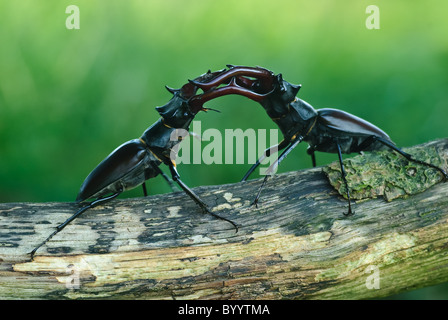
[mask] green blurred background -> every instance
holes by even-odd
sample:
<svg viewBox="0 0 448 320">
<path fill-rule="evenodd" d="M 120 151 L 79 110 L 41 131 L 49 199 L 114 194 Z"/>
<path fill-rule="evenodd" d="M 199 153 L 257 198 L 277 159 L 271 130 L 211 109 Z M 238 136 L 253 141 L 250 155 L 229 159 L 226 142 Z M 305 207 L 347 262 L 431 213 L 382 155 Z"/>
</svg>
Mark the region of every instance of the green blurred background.
<svg viewBox="0 0 448 320">
<path fill-rule="evenodd" d="M 1 0 L 0 5 L 0 202 L 73 201 L 85 177 L 100 161 L 121 143 L 137 137 L 159 117 L 154 107 L 165 104 L 171 97 L 163 86 L 178 87 L 209 69 L 216 70 L 231 64 L 265 67 L 283 75 L 286 80 L 303 86 L 299 96 L 317 108 L 333 107 L 345 110 L 368 120 L 385 130 L 399 146 L 409 146 L 447 136 L 448 94 L 448 23 L 446 17 L 448 1 L 373 1 L 357 0 L 277 1 L 247 0 L 207 1 L 203 0 L 99 1 L 59 1 Z M 200 113 L 196 119 L 202 121 L 202 129 L 263 128 L 276 128 L 258 104 L 241 97 L 230 96 L 211 101 L 207 106 L 219 109 L 222 113 Z M 237 182 L 248 169 L 247 165 L 179 165 L 179 172 L 189 187 Z M 311 166 L 303 143 L 281 164 L 280 172 L 304 169 Z M 402 294 L 397 298 L 448 298 L 448 287 L 443 285 Z M 380 10 L 380 30 L 370 30 L 365 27 L 367 5 L 376 4 Z M 66 7 L 73 4 L 80 8 L 80 30 L 66 29 Z M 159 176 L 147 183 L 151 193 L 170 192 L 165 182 Z M 335 155 L 318 153 L 318 166 L 336 160 Z M 139 188 L 121 196 L 129 197 L 141 196 Z"/>
</svg>

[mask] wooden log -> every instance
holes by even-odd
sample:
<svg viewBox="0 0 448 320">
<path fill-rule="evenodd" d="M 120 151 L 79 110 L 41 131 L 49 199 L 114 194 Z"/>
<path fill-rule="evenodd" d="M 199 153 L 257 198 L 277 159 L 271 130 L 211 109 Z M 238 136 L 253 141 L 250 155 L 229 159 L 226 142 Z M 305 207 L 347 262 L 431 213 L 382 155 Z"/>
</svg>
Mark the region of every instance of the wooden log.
<svg viewBox="0 0 448 320">
<path fill-rule="evenodd" d="M 391 151 L 358 156 L 346 160 L 352 192 L 363 189 L 354 206 L 355 215 L 346 218 L 347 202 L 328 181 L 338 188 L 337 165 L 275 175 L 266 185 L 257 208 L 249 206 L 260 185 L 260 179 L 226 185 L 200 187 L 193 189 L 217 213 L 238 223 L 240 227 L 237 234 L 231 224 L 201 213 L 197 206 L 182 192 L 131 199 L 117 200 L 87 211 L 58 234 L 37 252 L 34 261 L 30 261 L 28 253 L 79 207 L 74 203 L 0 203 L 0 299 L 310 299 L 356 299 L 377 298 L 448 281 L 448 183 L 440 183 L 441 175 L 436 170 L 405 162 L 403 171 L 383 171 L 392 178 L 364 180 L 355 174 L 365 167 L 361 160 L 368 155 L 370 162 L 391 163 Z M 434 150 L 429 159 L 446 169 L 448 156 L 448 138 L 427 143 L 407 150 L 422 156 L 421 150 Z M 389 180 L 397 177 L 416 188 L 400 188 L 399 192 L 394 191 L 395 185 Z"/>
</svg>

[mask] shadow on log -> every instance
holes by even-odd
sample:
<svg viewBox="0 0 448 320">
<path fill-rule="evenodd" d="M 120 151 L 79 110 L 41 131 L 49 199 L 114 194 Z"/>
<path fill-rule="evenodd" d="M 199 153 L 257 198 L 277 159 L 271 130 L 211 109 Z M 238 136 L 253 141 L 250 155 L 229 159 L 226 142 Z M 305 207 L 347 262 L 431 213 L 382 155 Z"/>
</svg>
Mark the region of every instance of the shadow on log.
<svg viewBox="0 0 448 320">
<path fill-rule="evenodd" d="M 0 299 L 93 299 L 97 298 L 132 299 L 354 299 L 377 298 L 448 281 L 448 183 L 438 183 L 442 176 L 418 165 L 404 164 L 405 172 L 387 173 L 408 182 L 417 178 L 418 190 L 394 192 L 395 185 L 387 179 L 381 179 L 380 186 L 349 176 L 351 187 L 365 189 L 354 206 L 355 216 L 343 217 L 348 203 L 329 182 L 328 176 L 336 188 L 338 183 L 331 166 L 275 175 L 263 191 L 259 208 L 249 207 L 261 181 L 257 179 L 242 183 L 194 188 L 196 193 L 217 213 L 238 223 L 240 228 L 237 234 L 231 224 L 203 214 L 193 202 L 182 192 L 133 199 L 115 200 L 105 205 L 89 210 L 73 222 L 38 251 L 32 263 L 27 254 L 77 209 L 76 203 L 0 203 L 1 236 L 0 241 Z M 448 139 L 443 139 L 405 150 L 410 153 L 433 149 L 441 167 L 447 169 Z M 359 172 L 356 161 L 365 155 L 353 157 L 349 174 Z M 372 153 L 371 161 L 382 154 Z M 433 179 L 432 186 L 421 183 Z"/>
</svg>

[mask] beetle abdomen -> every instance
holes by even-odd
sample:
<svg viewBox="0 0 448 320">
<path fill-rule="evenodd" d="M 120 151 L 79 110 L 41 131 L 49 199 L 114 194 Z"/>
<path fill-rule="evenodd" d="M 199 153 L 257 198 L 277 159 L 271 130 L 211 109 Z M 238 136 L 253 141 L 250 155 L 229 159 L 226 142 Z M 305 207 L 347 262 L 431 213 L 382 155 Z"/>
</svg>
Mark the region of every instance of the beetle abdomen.
<svg viewBox="0 0 448 320">
<path fill-rule="evenodd" d="M 143 162 L 148 153 L 143 143 L 138 139 L 133 139 L 121 145 L 117 148 L 98 165 L 86 178 L 81 187 L 76 200 L 77 202 L 86 200 L 90 198 L 100 196 L 110 192 L 117 192 L 121 187 L 129 189 L 138 185 L 145 181 L 144 174 L 139 178 L 139 173 L 134 170 L 141 170 L 141 173 L 144 173 L 144 169 Z M 135 181 L 136 179 L 142 181 Z"/>
<path fill-rule="evenodd" d="M 378 136 L 385 139 L 390 140 L 389 136 L 382 130 L 376 126 L 365 120 L 344 111 L 336 109 L 324 108 L 324 109 L 318 109 L 319 121 L 329 127 L 349 134 L 362 135 L 373 135 Z"/>
<path fill-rule="evenodd" d="M 341 148 L 341 152 L 346 154 L 364 151 L 382 150 L 387 148 L 384 144 L 376 140 L 375 137 L 388 141 L 394 144 L 386 133 L 374 125 L 364 120 L 344 111 L 335 109 L 319 109 L 317 121 L 312 133 L 304 139 L 314 150 L 331 153 L 338 153 L 338 144 Z"/>
</svg>

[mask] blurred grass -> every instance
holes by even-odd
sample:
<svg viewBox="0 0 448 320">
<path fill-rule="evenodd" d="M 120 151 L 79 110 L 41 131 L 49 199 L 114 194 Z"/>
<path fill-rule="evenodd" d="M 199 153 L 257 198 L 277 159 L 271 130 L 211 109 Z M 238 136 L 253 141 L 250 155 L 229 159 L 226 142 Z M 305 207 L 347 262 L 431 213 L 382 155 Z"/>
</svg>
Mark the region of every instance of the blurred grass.
<svg viewBox="0 0 448 320">
<path fill-rule="evenodd" d="M 164 86 L 178 87 L 209 69 L 218 70 L 229 64 L 263 66 L 283 75 L 287 81 L 303 84 L 299 96 L 317 108 L 332 107 L 342 109 L 364 118 L 384 129 L 399 146 L 408 146 L 447 136 L 448 100 L 448 41 L 446 36 L 448 3 L 434 0 L 415 2 L 401 0 L 372 3 L 364 0 L 334 1 L 255 1 L 152 0 L 148 1 L 65 1 L 49 2 L 2 0 L 0 8 L 0 201 L 73 201 L 85 176 L 121 142 L 137 137 L 159 117 L 154 107 L 164 104 L 170 97 Z M 208 106 L 220 109 L 222 113 L 199 114 L 196 120 L 202 120 L 202 130 L 217 128 L 222 132 L 227 128 L 276 128 L 259 105 L 240 97 L 232 96 L 213 101 Z M 184 182 L 192 186 L 238 182 L 250 165 L 180 165 L 179 170 Z M 300 145 L 282 164 L 279 171 L 283 172 L 310 167 L 310 159 L 304 152 L 306 145 Z M 381 30 L 368 30 L 365 26 L 365 8 L 371 4 L 379 5 Z M 78 5 L 81 15 L 80 30 L 67 30 L 65 8 L 72 4 Z M 168 187 L 160 177 L 147 183 L 151 193 L 169 192 Z M 319 166 L 334 160 L 335 155 L 319 153 L 317 157 Z M 127 192 L 123 197 L 140 196 L 141 190 Z"/>
</svg>

